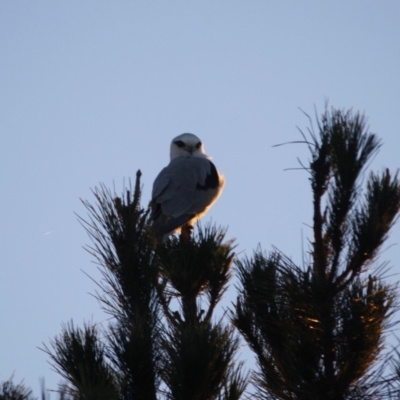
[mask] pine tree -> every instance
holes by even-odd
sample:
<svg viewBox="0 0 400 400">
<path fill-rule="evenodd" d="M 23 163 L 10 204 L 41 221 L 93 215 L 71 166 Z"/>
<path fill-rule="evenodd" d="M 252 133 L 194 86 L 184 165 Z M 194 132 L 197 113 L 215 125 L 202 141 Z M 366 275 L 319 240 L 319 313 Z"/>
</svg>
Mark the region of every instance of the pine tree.
<svg viewBox="0 0 400 400">
<path fill-rule="evenodd" d="M 246 378 L 241 371 L 241 364 L 235 361 L 239 340 L 232 326 L 214 318 L 215 308 L 226 289 L 230 278 L 233 256 L 233 243 L 225 240 L 225 231 L 212 227 L 201 228 L 196 237 L 180 236 L 160 245 L 153 235 L 148 219 L 148 212 L 140 206 L 140 171 L 138 171 L 133 197 L 128 189 L 122 198 L 117 197 L 103 186 L 94 190 L 97 206 L 84 202 L 90 216 L 89 221 L 81 220 L 94 245 L 88 249 L 98 262 L 102 276 L 97 296 L 105 312 L 112 317 L 109 325 L 100 329 L 92 324 L 78 329 L 71 323 L 65 326 L 62 332 L 45 351 L 49 354 L 54 369 L 67 381 L 61 388 L 74 399 L 97 400 L 127 399 L 154 400 L 160 398 L 179 400 L 193 400 L 214 399 L 235 400 L 240 398 L 246 387 Z"/>
<path fill-rule="evenodd" d="M 34 400 L 32 395 L 32 391 L 28 388 L 22 383 L 16 385 L 12 382 L 12 378 L 6 381 L 5 381 L 0 384 L 0 400 Z"/>
<path fill-rule="evenodd" d="M 381 173 L 370 173 L 363 192 L 362 180 L 366 167 L 380 146 L 380 141 L 366 129 L 365 118 L 359 114 L 333 109 L 324 113 L 318 124 L 318 135 L 310 128 L 308 138 L 303 134 L 304 141 L 309 147 L 311 159 L 305 170 L 309 172 L 313 199 L 313 238 L 310 245 L 309 260 L 303 269 L 278 250 L 268 254 L 258 249 L 251 258 L 236 261 L 240 280 L 239 297 L 231 319 L 256 355 L 259 369 L 255 377 L 259 399 L 310 400 L 379 399 L 390 397 L 390 379 L 382 377 L 383 367 L 376 366 L 384 347 L 385 333 L 391 326 L 391 317 L 398 305 L 394 286 L 386 283 L 383 278 L 384 271 L 374 265 L 378 253 L 398 215 L 400 204 L 400 183 L 397 176 L 386 170 Z"/>
</svg>

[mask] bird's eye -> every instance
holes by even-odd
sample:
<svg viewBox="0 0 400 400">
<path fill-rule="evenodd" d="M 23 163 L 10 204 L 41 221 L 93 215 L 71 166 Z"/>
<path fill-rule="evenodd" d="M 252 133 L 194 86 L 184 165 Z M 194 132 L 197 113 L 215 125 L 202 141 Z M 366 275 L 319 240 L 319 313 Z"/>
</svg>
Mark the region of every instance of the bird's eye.
<svg viewBox="0 0 400 400">
<path fill-rule="evenodd" d="M 185 146 L 184 142 L 183 142 L 179 140 L 174 142 L 176 143 L 175 144 L 180 148 L 184 147 Z"/>
<path fill-rule="evenodd" d="M 198 142 L 195 147 L 198 149 L 202 146 L 202 143 L 200 142 Z"/>
</svg>

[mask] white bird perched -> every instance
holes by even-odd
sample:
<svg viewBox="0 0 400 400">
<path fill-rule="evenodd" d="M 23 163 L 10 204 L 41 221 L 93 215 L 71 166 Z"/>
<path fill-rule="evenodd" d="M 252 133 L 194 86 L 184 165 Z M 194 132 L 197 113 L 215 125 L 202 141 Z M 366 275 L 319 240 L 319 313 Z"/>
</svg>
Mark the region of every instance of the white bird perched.
<svg viewBox="0 0 400 400">
<path fill-rule="evenodd" d="M 152 210 L 153 228 L 157 236 L 165 241 L 169 235 L 180 230 L 184 226 L 188 226 L 190 230 L 194 223 L 203 216 L 217 200 L 221 194 L 225 183 L 223 175 L 219 174 L 216 168 L 205 153 L 204 146 L 198 137 L 190 133 L 184 133 L 174 138 L 171 143 L 170 150 L 170 164 L 162 170 L 156 178 L 153 185 L 152 198 L 150 205 Z"/>
</svg>

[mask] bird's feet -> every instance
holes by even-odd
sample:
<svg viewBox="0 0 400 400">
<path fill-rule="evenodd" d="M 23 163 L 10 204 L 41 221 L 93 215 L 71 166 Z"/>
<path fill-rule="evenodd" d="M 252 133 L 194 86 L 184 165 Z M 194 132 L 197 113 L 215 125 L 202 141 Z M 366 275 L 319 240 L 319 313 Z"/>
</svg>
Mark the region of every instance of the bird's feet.
<svg viewBox="0 0 400 400">
<path fill-rule="evenodd" d="M 193 229 L 194 228 L 193 225 L 189 224 L 186 224 L 181 227 L 180 241 L 183 242 L 187 242 L 190 240 Z"/>
</svg>

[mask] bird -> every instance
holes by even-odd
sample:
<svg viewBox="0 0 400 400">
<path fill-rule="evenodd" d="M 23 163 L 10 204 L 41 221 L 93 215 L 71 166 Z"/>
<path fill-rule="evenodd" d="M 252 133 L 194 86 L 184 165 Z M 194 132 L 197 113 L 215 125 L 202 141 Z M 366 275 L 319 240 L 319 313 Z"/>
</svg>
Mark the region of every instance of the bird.
<svg viewBox="0 0 400 400">
<path fill-rule="evenodd" d="M 152 198 L 150 202 L 152 226 L 156 237 L 164 243 L 172 233 L 181 232 L 186 227 L 191 231 L 195 222 L 205 215 L 213 204 L 217 201 L 221 194 L 225 185 L 225 178 L 218 171 L 214 164 L 210 161 L 211 157 L 206 154 L 202 141 L 195 135 L 191 133 L 183 133 L 172 140 L 170 147 L 170 162 L 158 175 L 153 183 Z"/>
</svg>

